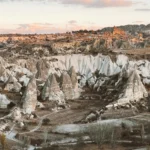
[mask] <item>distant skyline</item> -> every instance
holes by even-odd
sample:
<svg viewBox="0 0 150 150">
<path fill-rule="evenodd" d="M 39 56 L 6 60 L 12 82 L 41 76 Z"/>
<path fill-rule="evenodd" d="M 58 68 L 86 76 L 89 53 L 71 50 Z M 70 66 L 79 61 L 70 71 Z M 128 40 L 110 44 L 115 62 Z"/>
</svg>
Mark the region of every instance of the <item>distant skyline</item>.
<svg viewBox="0 0 150 150">
<path fill-rule="evenodd" d="M 11 33 L 31 34 L 35 33 L 39 34 L 52 33 L 60 33 L 75 30 L 85 29 L 90 30 L 95 30 L 110 26 L 114 26 L 130 24 L 146 24 L 150 23 L 150 0 L 0 0 L 0 34 Z"/>
</svg>

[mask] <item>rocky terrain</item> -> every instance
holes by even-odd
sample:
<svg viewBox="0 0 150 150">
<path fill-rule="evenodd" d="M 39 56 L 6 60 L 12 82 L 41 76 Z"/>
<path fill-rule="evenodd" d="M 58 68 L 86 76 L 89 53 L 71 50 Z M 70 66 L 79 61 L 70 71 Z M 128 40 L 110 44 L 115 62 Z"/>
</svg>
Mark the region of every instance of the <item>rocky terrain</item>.
<svg viewBox="0 0 150 150">
<path fill-rule="evenodd" d="M 118 26 L 118 28 L 120 28 L 125 31 L 129 32 L 133 34 L 137 33 L 142 32 L 146 34 L 146 33 L 149 34 L 150 32 L 150 24 L 145 25 L 143 24 L 139 25 L 130 25 Z M 101 31 L 101 32 L 112 31 L 113 31 L 113 28 L 111 27 L 105 27 L 107 28 L 103 28 Z"/>
<path fill-rule="evenodd" d="M 149 101 L 150 79 L 150 64 L 148 51 L 150 51 L 150 36 L 144 37 L 142 32 L 137 35 L 128 33 L 120 28 L 114 27 L 112 32 L 106 32 L 102 34 L 69 33 L 57 35 L 0 35 L 0 43 L 0 109 L 1 113 L 0 124 L 0 132 L 5 134 L 6 138 L 18 144 L 17 150 L 23 143 L 20 141 L 24 141 L 28 149 L 33 149 L 37 146 L 39 148 L 48 148 L 53 145 L 68 145 L 72 143 L 77 143 L 77 132 L 90 126 L 97 123 L 107 123 L 107 121 L 113 124 L 120 122 L 117 127 L 124 123 L 135 127 L 140 126 L 139 119 L 135 124 L 134 116 L 146 114 L 149 115 L 150 105 Z M 149 118 L 146 123 L 141 123 L 146 127 L 149 122 Z M 92 142 L 89 137 L 84 142 Z M 46 136 L 53 134 L 51 140 Z M 75 138 L 71 137 L 72 133 L 76 133 Z M 134 137 L 127 140 L 133 141 Z M 43 134 L 46 141 L 43 140 Z M 125 139 L 121 140 L 123 144 Z M 66 134 L 70 134 L 68 138 Z"/>
</svg>

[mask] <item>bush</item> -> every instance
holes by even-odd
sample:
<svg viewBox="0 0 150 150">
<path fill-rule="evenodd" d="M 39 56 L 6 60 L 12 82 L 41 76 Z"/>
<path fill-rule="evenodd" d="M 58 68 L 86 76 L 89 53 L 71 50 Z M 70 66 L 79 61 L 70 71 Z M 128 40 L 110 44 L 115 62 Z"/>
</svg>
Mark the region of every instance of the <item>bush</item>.
<svg viewBox="0 0 150 150">
<path fill-rule="evenodd" d="M 41 124 L 45 125 L 49 125 L 50 121 L 50 119 L 46 118 L 44 120 L 43 118 L 43 123 Z"/>
<path fill-rule="evenodd" d="M 92 142 L 96 143 L 99 149 L 101 149 L 101 147 L 104 143 L 108 143 L 112 144 L 113 148 L 114 146 L 114 145 L 116 141 L 116 140 L 120 138 L 120 134 L 116 132 L 116 129 L 118 129 L 109 124 L 94 124 L 96 125 L 91 125 L 88 127 L 87 128 L 87 132 Z"/>
</svg>

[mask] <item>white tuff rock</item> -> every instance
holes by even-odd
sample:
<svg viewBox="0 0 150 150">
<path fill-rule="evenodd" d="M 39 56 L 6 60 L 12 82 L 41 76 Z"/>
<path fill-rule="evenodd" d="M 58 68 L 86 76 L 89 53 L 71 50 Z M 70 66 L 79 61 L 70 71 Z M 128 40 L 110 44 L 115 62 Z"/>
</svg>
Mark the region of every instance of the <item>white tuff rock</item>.
<svg viewBox="0 0 150 150">
<path fill-rule="evenodd" d="M 37 102 L 37 92 L 36 81 L 35 77 L 32 77 L 29 82 L 23 95 L 22 99 L 23 105 L 23 109 L 25 113 L 29 114 L 34 111 L 35 111 L 36 106 Z"/>
<path fill-rule="evenodd" d="M 56 79 L 55 75 L 51 74 L 53 75 L 50 75 L 45 83 L 45 84 L 42 91 L 42 99 L 45 100 L 47 99 L 51 101 L 56 101 L 58 105 L 59 104 L 60 105 L 65 104 L 64 95 L 62 91 L 61 91 L 58 83 Z"/>
<path fill-rule="evenodd" d="M 136 69 L 135 69 L 130 72 L 128 80 L 126 85 L 124 89 L 122 97 L 118 100 L 118 104 L 129 103 L 131 101 L 137 101 L 144 97 L 147 97 L 148 95 L 148 94 L 142 82 L 141 83 L 141 79 Z"/>
</svg>

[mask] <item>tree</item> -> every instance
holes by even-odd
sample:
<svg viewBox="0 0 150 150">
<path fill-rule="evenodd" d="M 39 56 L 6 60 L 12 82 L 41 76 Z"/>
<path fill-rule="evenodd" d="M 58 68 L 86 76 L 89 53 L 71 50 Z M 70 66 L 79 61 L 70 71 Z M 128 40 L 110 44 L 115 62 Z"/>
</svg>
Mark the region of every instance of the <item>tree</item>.
<svg viewBox="0 0 150 150">
<path fill-rule="evenodd" d="M 44 120 L 43 118 L 43 123 L 41 124 L 45 125 L 48 125 L 50 123 L 50 119 L 49 118 L 45 118 Z"/>
</svg>

